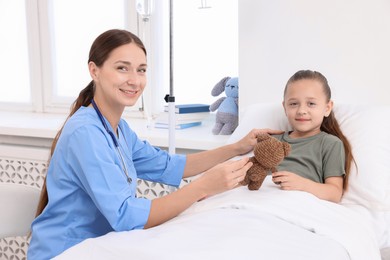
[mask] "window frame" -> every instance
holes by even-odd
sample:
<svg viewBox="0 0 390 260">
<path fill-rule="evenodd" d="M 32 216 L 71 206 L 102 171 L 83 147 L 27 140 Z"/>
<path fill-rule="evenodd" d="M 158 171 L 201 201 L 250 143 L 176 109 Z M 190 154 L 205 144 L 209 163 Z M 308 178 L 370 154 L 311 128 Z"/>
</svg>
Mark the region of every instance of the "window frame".
<svg viewBox="0 0 390 260">
<path fill-rule="evenodd" d="M 27 0 L 25 4 L 28 54 L 30 78 L 29 77 L 31 93 L 30 102 L 0 102 L 0 110 L 6 111 L 25 112 L 48 113 L 68 113 L 74 98 L 64 97 L 56 97 L 52 87 L 54 80 L 53 76 L 55 72 L 53 61 L 53 55 L 54 55 L 52 43 L 52 26 L 50 23 L 50 14 L 49 10 L 50 0 Z M 124 0 L 123 2 L 125 13 L 125 23 L 124 28 L 138 35 L 140 31 L 140 18 L 135 7 L 136 0 Z M 143 117 L 142 112 L 138 111 L 138 105 L 135 110 L 126 110 L 127 115 L 138 117 Z"/>
<path fill-rule="evenodd" d="M 136 7 L 137 0 L 123 0 L 125 10 L 127 10 L 125 20 L 125 28 L 139 36 L 144 43 L 147 51 L 148 68 L 147 77 L 147 85 L 142 96 L 134 107 L 125 109 L 124 117 L 146 118 L 151 119 L 163 111 L 166 104 L 164 100 L 164 95 L 169 94 L 170 78 L 170 40 L 169 36 L 170 8 L 170 1 L 166 0 L 160 1 L 150 0 L 153 6 L 151 15 L 146 23 L 137 12 Z M 31 102 L 27 103 L 0 103 L 0 110 L 45 113 L 69 113 L 70 107 L 75 98 L 54 96 L 54 90 L 52 87 L 54 81 L 53 76 L 55 72 L 53 65 L 52 58 L 54 54 L 51 42 L 52 26 L 50 22 L 49 4 L 51 0 L 27 0 L 26 5 L 27 33 L 30 76 Z"/>
<path fill-rule="evenodd" d="M 42 112 L 55 113 L 67 113 L 75 98 L 55 96 L 54 91 L 52 87 L 54 80 L 53 76 L 55 72 L 52 60 L 54 53 L 52 43 L 52 37 L 53 29 L 50 23 L 50 0 L 38 0 L 40 45 L 42 49 L 41 53 L 42 69 L 42 87 L 41 92 L 43 96 L 40 103 L 42 104 Z M 136 0 L 124 0 L 123 3 L 124 9 L 128 11 L 125 14 L 125 23 L 124 28 L 133 32 L 138 35 L 139 29 L 139 17 L 136 11 L 135 6 Z M 130 114 L 140 114 L 133 110 Z M 136 109 L 139 109 L 136 104 Z M 88 81 L 84 84 L 87 85 Z"/>
</svg>

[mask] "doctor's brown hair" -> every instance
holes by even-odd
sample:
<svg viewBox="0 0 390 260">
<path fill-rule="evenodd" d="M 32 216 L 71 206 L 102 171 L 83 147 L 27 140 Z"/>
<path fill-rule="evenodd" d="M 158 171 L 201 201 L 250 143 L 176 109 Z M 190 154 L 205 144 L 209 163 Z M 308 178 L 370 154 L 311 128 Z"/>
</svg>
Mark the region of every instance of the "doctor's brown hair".
<svg viewBox="0 0 390 260">
<path fill-rule="evenodd" d="M 346 173 L 344 178 L 343 187 L 344 190 L 347 190 L 349 177 L 351 169 L 353 162 L 357 168 L 357 166 L 352 153 L 352 149 L 350 144 L 347 138 L 342 132 L 332 110 L 328 117 L 324 117 L 323 121 L 321 125 L 320 130 L 337 137 L 342 141 L 344 147 L 345 153 L 345 171 Z M 328 103 L 331 99 L 331 90 L 327 80 L 320 72 L 308 70 L 300 70 L 291 77 L 286 84 L 284 91 L 284 95 L 285 97 L 288 88 L 291 84 L 300 80 L 316 80 L 321 84 Z"/>
<path fill-rule="evenodd" d="M 125 44 L 134 43 L 147 55 L 145 47 L 141 40 L 137 36 L 126 30 L 113 29 L 105 32 L 98 36 L 93 43 L 90 50 L 88 62 L 94 62 L 97 67 L 101 67 L 108 58 L 111 52 L 115 49 Z M 63 128 L 67 120 L 82 106 L 89 106 L 94 96 L 95 88 L 93 80 L 79 93 L 78 97 L 71 106 L 71 110 L 64 124 L 56 135 L 52 143 L 48 165 L 50 164 L 50 160 L 54 152 L 58 140 L 61 134 Z M 46 185 L 46 178 L 45 178 L 41 192 L 40 198 L 36 213 L 36 217 L 42 213 L 48 202 L 48 195 Z"/>
</svg>

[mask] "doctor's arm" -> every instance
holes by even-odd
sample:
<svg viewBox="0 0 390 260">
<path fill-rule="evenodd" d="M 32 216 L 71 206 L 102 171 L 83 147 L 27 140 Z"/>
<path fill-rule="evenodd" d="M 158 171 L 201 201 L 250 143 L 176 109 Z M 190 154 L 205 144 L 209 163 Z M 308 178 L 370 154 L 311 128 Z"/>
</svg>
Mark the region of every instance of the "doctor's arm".
<svg viewBox="0 0 390 260">
<path fill-rule="evenodd" d="M 188 177 L 196 175 L 205 171 L 209 169 L 217 164 L 225 161 L 239 155 L 243 155 L 253 150 L 253 149 L 257 142 L 257 135 L 265 132 L 269 134 L 280 134 L 285 131 L 266 129 L 253 129 L 244 137 L 240 140 L 235 143 L 229 144 L 215 149 L 187 155 L 187 160 L 185 168 L 183 178 Z"/>
<path fill-rule="evenodd" d="M 229 161 L 219 164 L 208 170 L 201 176 L 187 185 L 172 193 L 162 197 L 152 200 L 149 216 L 147 222 L 144 227 L 145 229 L 159 225 L 171 219 L 179 214 L 196 202 L 207 197 L 232 189 L 238 186 L 238 183 L 243 180 L 247 171 L 252 165 L 252 164 L 247 157 L 240 160 L 233 161 Z"/>
</svg>

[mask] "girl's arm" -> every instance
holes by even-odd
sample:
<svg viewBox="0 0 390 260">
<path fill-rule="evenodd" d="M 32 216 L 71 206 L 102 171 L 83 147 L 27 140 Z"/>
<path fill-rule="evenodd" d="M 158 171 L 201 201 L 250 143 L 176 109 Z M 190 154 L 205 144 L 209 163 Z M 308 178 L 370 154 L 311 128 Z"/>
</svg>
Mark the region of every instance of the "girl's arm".
<svg viewBox="0 0 390 260">
<path fill-rule="evenodd" d="M 266 129 L 253 129 L 243 138 L 237 142 L 232 144 L 226 145 L 215 149 L 187 155 L 187 160 L 185 168 L 183 177 L 188 177 L 196 175 L 205 171 L 217 164 L 227 160 L 235 156 L 242 155 L 252 151 L 257 142 L 257 134 L 265 132 L 269 134 L 280 134 L 285 131 Z"/>
<path fill-rule="evenodd" d="M 318 183 L 306 178 L 300 176 L 291 172 L 285 171 L 280 171 L 272 174 L 273 182 L 281 186 L 281 189 L 286 190 L 296 190 L 305 191 L 310 193 L 318 197 L 318 198 L 338 203 L 341 199 L 343 192 L 343 177 L 329 177 L 325 179 L 325 183 Z"/>
<path fill-rule="evenodd" d="M 203 175 L 182 188 L 168 195 L 152 200 L 152 202 L 149 216 L 144 228 L 149 228 L 163 223 L 178 215 L 194 203 L 202 199 L 234 188 L 238 186 L 239 182 L 243 180 L 247 171 L 252 165 L 248 157 L 235 161 L 229 161 L 219 164 L 205 172 Z"/>
</svg>

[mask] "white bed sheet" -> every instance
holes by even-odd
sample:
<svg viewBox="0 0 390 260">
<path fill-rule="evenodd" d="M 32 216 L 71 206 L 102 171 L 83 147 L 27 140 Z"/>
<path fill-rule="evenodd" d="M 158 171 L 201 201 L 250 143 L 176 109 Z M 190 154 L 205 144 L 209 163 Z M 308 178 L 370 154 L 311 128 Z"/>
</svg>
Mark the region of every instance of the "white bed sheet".
<svg viewBox="0 0 390 260">
<path fill-rule="evenodd" d="M 344 206 L 319 199 L 309 193 L 296 191 L 282 191 L 267 177 L 263 185 L 259 191 L 250 191 L 244 186 L 225 193 L 217 195 L 197 203 L 177 217 L 166 223 L 157 227 L 146 230 L 137 230 L 125 232 L 113 232 L 101 237 L 87 240 L 67 250 L 56 259 L 203 259 L 291 259 L 302 260 L 323 259 L 344 260 L 348 259 L 357 260 L 376 260 L 381 258 L 377 240 L 372 223 L 355 211 Z"/>
</svg>

